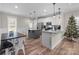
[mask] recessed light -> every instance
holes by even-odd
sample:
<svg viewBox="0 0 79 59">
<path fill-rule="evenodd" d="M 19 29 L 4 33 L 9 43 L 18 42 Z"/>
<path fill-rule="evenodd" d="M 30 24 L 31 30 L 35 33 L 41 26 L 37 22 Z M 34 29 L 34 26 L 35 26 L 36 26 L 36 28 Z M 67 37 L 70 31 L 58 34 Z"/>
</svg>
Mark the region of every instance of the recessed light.
<svg viewBox="0 0 79 59">
<path fill-rule="evenodd" d="M 17 4 L 16 6 L 15 4 L 14 8 L 18 8 Z"/>
<path fill-rule="evenodd" d="M 44 12 L 47 12 L 46 8 L 45 10 L 44 8 Z"/>
</svg>

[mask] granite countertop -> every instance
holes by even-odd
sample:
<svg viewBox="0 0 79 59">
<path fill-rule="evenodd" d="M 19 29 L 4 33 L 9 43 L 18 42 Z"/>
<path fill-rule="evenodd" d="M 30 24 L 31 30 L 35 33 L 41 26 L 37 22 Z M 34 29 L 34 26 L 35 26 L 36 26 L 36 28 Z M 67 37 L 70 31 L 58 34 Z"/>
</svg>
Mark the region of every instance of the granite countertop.
<svg viewBox="0 0 79 59">
<path fill-rule="evenodd" d="M 2 33 L 1 36 L 1 41 L 13 39 L 24 37 L 27 35 L 25 35 L 20 33 L 16 33 L 16 35 L 10 37 L 8 34 L 9 33 Z"/>
</svg>

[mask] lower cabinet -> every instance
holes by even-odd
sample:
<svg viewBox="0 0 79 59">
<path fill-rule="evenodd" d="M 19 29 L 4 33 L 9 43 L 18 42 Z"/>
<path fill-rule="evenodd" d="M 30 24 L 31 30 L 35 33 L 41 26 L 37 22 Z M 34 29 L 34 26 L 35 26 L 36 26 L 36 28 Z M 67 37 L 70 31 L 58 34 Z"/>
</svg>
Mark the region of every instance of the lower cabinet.
<svg viewBox="0 0 79 59">
<path fill-rule="evenodd" d="M 44 46 L 51 49 L 52 47 L 52 38 L 50 33 L 42 33 L 42 42 L 43 46 Z"/>
</svg>

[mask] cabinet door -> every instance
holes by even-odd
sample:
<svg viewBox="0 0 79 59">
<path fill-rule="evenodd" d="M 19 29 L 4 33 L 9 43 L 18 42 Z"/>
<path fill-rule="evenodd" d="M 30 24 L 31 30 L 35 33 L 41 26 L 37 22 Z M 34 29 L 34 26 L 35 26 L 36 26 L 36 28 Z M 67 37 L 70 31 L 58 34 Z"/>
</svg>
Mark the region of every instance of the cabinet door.
<svg viewBox="0 0 79 59">
<path fill-rule="evenodd" d="M 48 34 L 43 34 L 42 37 L 42 44 L 48 48 L 52 48 L 51 47 L 52 40 L 51 42 L 52 38 L 51 36 L 48 32 Z"/>
</svg>

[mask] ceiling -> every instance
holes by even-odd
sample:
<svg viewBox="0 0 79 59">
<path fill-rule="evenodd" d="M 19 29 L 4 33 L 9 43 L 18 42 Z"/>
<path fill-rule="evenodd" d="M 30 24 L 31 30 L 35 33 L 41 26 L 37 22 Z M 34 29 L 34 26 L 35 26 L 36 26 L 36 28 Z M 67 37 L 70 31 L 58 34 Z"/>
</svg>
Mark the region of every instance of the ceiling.
<svg viewBox="0 0 79 59">
<path fill-rule="evenodd" d="M 27 17 L 31 17 L 35 15 L 38 16 L 42 16 L 46 15 L 53 14 L 53 4 L 51 3 L 0 3 L 0 10 L 1 12 L 5 12 L 13 14 L 20 15 Z M 58 8 L 61 8 L 61 12 L 63 13 L 67 13 L 72 11 L 79 10 L 79 3 L 56 3 L 55 7 L 56 13 L 58 10 Z M 37 11 L 36 12 L 34 15 L 33 11 Z M 18 6 L 18 8 L 15 8 L 15 6 Z"/>
</svg>

